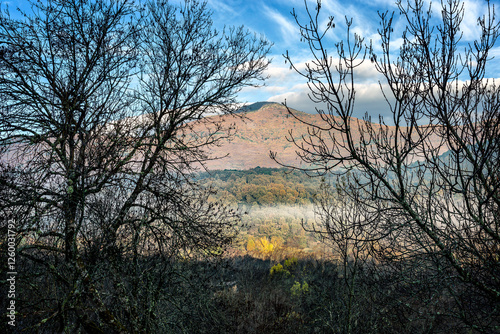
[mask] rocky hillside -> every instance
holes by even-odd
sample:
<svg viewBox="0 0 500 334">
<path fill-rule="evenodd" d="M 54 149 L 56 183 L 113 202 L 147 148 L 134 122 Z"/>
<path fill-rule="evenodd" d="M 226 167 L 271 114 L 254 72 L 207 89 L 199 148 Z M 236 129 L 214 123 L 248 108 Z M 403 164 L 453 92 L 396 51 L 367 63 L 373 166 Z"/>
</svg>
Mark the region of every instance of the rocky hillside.
<svg viewBox="0 0 500 334">
<path fill-rule="evenodd" d="M 247 107 L 239 112 L 236 117 L 230 116 L 214 116 L 229 124 L 235 124 L 235 134 L 231 141 L 226 141 L 219 147 L 213 148 L 212 155 L 220 157 L 229 154 L 223 159 L 211 161 L 206 165 L 211 169 L 235 169 L 240 170 L 258 167 L 279 167 L 279 165 L 269 157 L 269 151 L 279 152 L 279 157 L 283 162 L 297 164 L 298 160 L 293 145 L 286 140 L 290 129 L 295 137 L 307 132 L 307 127 L 291 117 L 284 106 L 276 103 L 257 103 Z M 313 122 L 319 120 L 318 115 L 314 115 L 298 112 L 303 118 Z"/>
</svg>

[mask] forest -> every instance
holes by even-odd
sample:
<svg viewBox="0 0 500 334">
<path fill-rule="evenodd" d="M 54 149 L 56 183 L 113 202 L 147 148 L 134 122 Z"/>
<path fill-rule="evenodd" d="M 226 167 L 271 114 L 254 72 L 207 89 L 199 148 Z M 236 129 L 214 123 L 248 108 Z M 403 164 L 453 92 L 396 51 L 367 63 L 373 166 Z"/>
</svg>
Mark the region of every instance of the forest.
<svg viewBox="0 0 500 334">
<path fill-rule="evenodd" d="M 314 203 L 314 198 L 321 180 L 308 177 L 303 172 L 291 171 L 281 168 L 262 168 L 258 167 L 250 170 L 216 170 L 209 173 L 203 173 L 198 176 L 201 183 L 207 183 L 215 189 L 214 199 L 218 200 L 222 199 L 226 202 L 250 207 L 254 204 L 260 206 L 291 205 L 309 205 Z"/>
<path fill-rule="evenodd" d="M 493 3 L 484 3 L 485 13 L 476 20 L 478 36 L 473 42 L 462 41 L 466 13 L 464 1 L 450 0 L 435 4 L 422 0 L 396 1 L 394 12 L 377 12 L 380 25 L 373 40 L 366 40 L 348 17 L 341 26 L 321 1 L 308 1 L 290 12 L 307 62 L 284 51 L 286 66 L 299 75 L 317 114 L 315 122 L 283 101 L 288 117 L 307 131 L 299 134 L 288 128 L 285 140 L 298 160 L 283 159 L 284 152 L 269 151 L 269 156 L 280 168 L 255 168 L 248 170 L 207 170 L 208 162 L 224 158 L 210 153 L 239 134 L 231 120 L 245 118 L 238 95 L 245 89 L 263 89 L 268 76 L 272 42 L 241 26 L 218 29 L 207 1 L 129 0 L 28 0 L 29 5 L 12 12 L 3 7 L 0 16 L 0 288 L 0 333 L 23 333 L 500 333 L 500 90 L 489 72 L 500 34 L 500 26 Z M 390 116 L 366 114 L 364 118 L 354 117 L 363 77 L 358 70 L 366 65 L 381 78 L 378 86 Z"/>
<path fill-rule="evenodd" d="M 250 170 L 227 170 L 202 173 L 199 177 L 201 183 L 214 189 L 215 193 L 209 200 L 221 200 L 241 212 L 241 224 L 238 228 L 238 235 L 232 245 L 233 250 L 243 255 L 251 255 L 255 257 L 266 259 L 283 259 L 298 253 L 308 254 L 312 256 L 320 256 L 320 252 L 326 248 L 312 231 L 315 221 L 314 206 L 316 194 L 322 181 L 320 178 L 312 178 L 299 171 L 294 172 L 281 168 L 262 168 L 258 167 Z"/>
</svg>

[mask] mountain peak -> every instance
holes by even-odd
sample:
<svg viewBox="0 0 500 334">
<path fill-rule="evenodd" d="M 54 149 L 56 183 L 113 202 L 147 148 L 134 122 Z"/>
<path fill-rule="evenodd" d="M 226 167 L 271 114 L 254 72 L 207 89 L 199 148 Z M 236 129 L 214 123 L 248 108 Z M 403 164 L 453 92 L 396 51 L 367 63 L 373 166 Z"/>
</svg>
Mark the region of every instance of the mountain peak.
<svg viewBox="0 0 500 334">
<path fill-rule="evenodd" d="M 241 117 L 219 116 L 223 122 L 234 124 L 236 130 L 233 138 L 219 146 L 212 148 L 212 156 L 222 156 L 229 154 L 227 158 L 210 161 L 206 164 L 209 169 L 248 169 L 258 167 L 280 167 L 277 163 L 270 158 L 269 151 L 279 151 L 281 161 L 287 164 L 299 164 L 294 144 L 289 141 L 291 135 L 288 131 L 292 130 L 293 137 L 297 139 L 302 135 L 307 133 L 307 125 L 300 122 L 290 115 L 286 106 L 275 102 L 257 102 L 241 108 L 238 113 L 245 114 Z M 311 124 L 317 123 L 320 119 L 319 115 L 308 114 L 292 109 L 294 114 L 299 114 Z"/>
<path fill-rule="evenodd" d="M 275 105 L 282 106 L 282 105 L 276 102 L 272 102 L 262 101 L 261 102 L 257 102 L 244 106 L 237 111 L 238 113 L 251 112 L 257 111 L 263 108 L 267 108 L 267 107 Z"/>
<path fill-rule="evenodd" d="M 280 103 L 274 102 L 257 102 L 241 108 L 238 112 L 242 113 L 252 114 L 247 116 L 250 118 L 254 117 L 258 119 L 260 117 L 268 118 L 271 117 L 285 117 L 287 118 L 291 116 L 288 110 L 289 108 L 295 115 L 299 115 L 305 119 L 307 119 L 313 115 L 286 106 Z"/>
</svg>

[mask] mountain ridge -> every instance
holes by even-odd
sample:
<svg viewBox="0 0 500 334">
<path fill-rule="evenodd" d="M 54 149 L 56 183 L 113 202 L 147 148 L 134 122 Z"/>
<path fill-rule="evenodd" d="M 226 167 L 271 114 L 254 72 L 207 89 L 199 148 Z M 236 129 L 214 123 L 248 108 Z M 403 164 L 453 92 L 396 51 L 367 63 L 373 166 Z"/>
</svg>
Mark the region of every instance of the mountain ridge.
<svg viewBox="0 0 500 334">
<path fill-rule="evenodd" d="M 212 147 L 209 153 L 213 157 L 222 157 L 229 155 L 225 158 L 206 161 L 206 167 L 210 170 L 223 170 L 227 169 L 240 170 L 246 170 L 258 167 L 267 168 L 275 168 L 282 167 L 278 163 L 270 158 L 270 151 L 277 152 L 279 161 L 285 165 L 301 166 L 301 161 L 296 152 L 298 148 L 286 138 L 300 139 L 303 135 L 307 137 L 309 124 L 325 127 L 327 124 L 320 114 L 314 113 L 308 113 L 291 108 L 292 112 L 304 122 L 299 121 L 289 113 L 286 106 L 273 102 L 256 102 L 240 109 L 233 115 L 217 115 L 218 121 L 228 124 L 234 124 L 235 131 L 231 140 L 224 141 L 218 146 Z M 361 136 L 358 120 L 362 124 L 362 120 L 354 118 L 351 129 L 354 138 L 360 140 Z M 331 139 L 326 135 L 324 139 L 327 145 L 331 143 Z M 382 125 L 372 122 L 375 131 Z M 438 144 L 438 137 L 431 139 Z M 194 129 L 200 129 L 201 121 L 199 126 L 195 125 Z M 393 126 L 388 126 L 388 130 L 392 130 Z"/>
<path fill-rule="evenodd" d="M 284 105 L 273 102 L 256 102 L 240 109 L 233 115 L 213 116 L 223 123 L 234 124 L 235 130 L 232 139 L 222 142 L 220 146 L 211 148 L 210 152 L 212 157 L 220 157 L 229 155 L 225 158 L 208 161 L 206 165 L 209 170 L 222 170 L 226 169 L 243 170 L 259 167 L 268 168 L 277 168 L 281 166 L 269 157 L 270 151 L 278 152 L 279 160 L 286 165 L 300 165 L 300 160 L 296 153 L 296 147 L 285 138 L 292 136 L 297 139 L 301 136 L 307 134 L 307 125 L 300 122 L 292 116 Z M 302 119 L 311 124 L 318 124 L 322 121 L 320 114 L 311 114 L 293 109 L 290 109 Z M 195 125 L 194 130 L 199 127 Z"/>
</svg>

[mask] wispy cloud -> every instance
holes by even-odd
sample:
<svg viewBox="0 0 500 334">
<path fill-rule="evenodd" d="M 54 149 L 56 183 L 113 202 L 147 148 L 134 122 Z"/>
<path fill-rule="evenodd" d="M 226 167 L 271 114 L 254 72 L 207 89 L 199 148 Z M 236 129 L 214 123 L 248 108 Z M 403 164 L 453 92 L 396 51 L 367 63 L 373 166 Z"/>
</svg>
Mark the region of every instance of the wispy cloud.
<svg viewBox="0 0 500 334">
<path fill-rule="evenodd" d="M 299 30 L 292 20 L 287 18 L 282 14 L 276 10 L 265 5 L 263 5 L 263 13 L 274 22 L 274 27 L 270 26 L 269 29 L 279 29 L 281 33 L 281 38 L 283 42 L 288 45 L 296 43 L 299 35 Z"/>
<path fill-rule="evenodd" d="M 478 18 L 488 14 L 487 5 L 485 1 L 480 2 L 472 0 L 465 0 L 464 3 L 464 16 L 463 21 L 461 26 L 461 30 L 463 33 L 463 37 L 465 41 L 472 41 L 480 38 L 481 33 L 481 29 L 478 24 Z"/>
<path fill-rule="evenodd" d="M 215 0 L 209 0 L 207 1 L 209 5 L 209 6 L 213 8 L 217 8 L 217 11 L 225 12 L 227 15 L 227 13 L 233 15 L 239 15 L 239 13 L 237 12 L 235 7 L 227 4 L 227 1 Z"/>
</svg>

